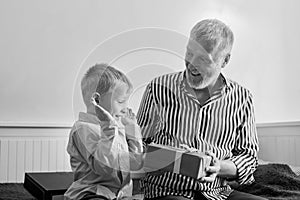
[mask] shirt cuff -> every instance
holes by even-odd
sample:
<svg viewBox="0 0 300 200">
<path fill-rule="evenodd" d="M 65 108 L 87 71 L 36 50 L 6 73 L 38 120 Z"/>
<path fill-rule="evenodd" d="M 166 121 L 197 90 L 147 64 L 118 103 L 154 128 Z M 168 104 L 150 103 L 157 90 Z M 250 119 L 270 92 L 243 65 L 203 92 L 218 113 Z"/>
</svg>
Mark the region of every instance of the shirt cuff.
<svg viewBox="0 0 300 200">
<path fill-rule="evenodd" d="M 249 158 L 249 156 L 235 156 L 230 159 L 236 166 L 237 170 L 237 177 L 236 181 L 241 185 L 246 184 L 250 184 L 254 182 L 255 180 L 253 174 L 256 168 L 255 163 L 254 165 L 255 160 L 253 158 Z"/>
<path fill-rule="evenodd" d="M 142 137 L 140 127 L 136 124 L 133 124 L 125 126 L 125 128 L 126 138 L 129 139 L 139 141 L 143 140 L 142 139 Z"/>
</svg>

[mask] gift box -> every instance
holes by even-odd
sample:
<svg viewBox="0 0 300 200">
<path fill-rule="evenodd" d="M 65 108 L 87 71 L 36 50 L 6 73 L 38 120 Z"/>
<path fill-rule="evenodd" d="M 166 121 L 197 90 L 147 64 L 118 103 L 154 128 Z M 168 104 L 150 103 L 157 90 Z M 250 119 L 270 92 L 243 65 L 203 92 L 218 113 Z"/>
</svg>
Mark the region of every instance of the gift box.
<svg viewBox="0 0 300 200">
<path fill-rule="evenodd" d="M 147 146 L 144 164 L 144 170 L 147 172 L 153 172 L 153 173 L 161 171 L 167 171 L 191 177 L 198 179 L 206 176 L 205 168 L 210 165 L 211 161 L 211 157 L 201 152 L 177 148 L 169 146 L 161 145 L 152 143 Z"/>
</svg>

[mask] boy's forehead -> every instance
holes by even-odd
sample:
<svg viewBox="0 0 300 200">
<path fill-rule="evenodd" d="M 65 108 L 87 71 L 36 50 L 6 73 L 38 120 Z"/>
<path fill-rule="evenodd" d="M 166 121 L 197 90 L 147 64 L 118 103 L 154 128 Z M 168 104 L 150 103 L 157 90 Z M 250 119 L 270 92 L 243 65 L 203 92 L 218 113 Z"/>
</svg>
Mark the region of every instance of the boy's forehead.
<svg viewBox="0 0 300 200">
<path fill-rule="evenodd" d="M 111 92 L 115 95 L 121 96 L 122 94 L 122 96 L 129 95 L 131 92 L 129 87 L 126 83 L 122 82 L 117 82 L 115 86 L 113 86 L 115 87 L 111 89 Z"/>
</svg>

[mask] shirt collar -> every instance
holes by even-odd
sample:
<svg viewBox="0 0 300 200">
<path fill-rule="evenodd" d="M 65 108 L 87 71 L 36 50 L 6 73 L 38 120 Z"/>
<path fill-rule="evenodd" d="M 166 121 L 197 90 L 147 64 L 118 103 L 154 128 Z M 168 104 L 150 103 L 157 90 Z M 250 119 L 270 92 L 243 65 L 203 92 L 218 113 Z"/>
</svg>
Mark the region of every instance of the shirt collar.
<svg viewBox="0 0 300 200">
<path fill-rule="evenodd" d="M 79 121 L 84 122 L 90 123 L 98 125 L 102 126 L 100 127 L 110 126 L 112 125 L 111 122 L 107 121 L 103 121 L 99 120 L 97 116 L 89 113 L 81 112 L 79 114 Z M 120 129 L 124 129 L 124 125 L 119 121 L 121 120 L 118 120 L 116 126 Z"/>
<path fill-rule="evenodd" d="M 184 81 L 186 77 L 186 70 L 181 72 L 180 73 L 178 80 L 178 84 L 179 84 L 181 89 L 185 88 L 184 87 Z M 229 87 L 229 84 L 227 79 L 221 72 L 220 75 L 223 81 L 225 88 L 226 91 Z"/>
<path fill-rule="evenodd" d="M 91 123 L 99 125 L 97 124 L 101 124 L 101 122 L 96 115 L 91 114 L 83 112 L 80 112 L 79 115 L 79 121 Z"/>
</svg>

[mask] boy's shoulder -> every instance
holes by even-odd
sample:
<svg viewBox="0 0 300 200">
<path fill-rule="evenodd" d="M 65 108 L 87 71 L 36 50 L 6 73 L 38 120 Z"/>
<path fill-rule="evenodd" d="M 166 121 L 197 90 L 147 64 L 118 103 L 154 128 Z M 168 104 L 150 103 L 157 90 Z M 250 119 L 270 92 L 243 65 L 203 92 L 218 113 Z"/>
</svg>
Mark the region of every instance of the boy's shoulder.
<svg viewBox="0 0 300 200">
<path fill-rule="evenodd" d="M 89 123 L 91 122 L 80 121 L 76 121 L 73 125 L 69 136 L 74 135 L 74 133 L 88 135 L 92 134 L 93 135 L 99 135 L 101 130 L 101 126 L 99 124 Z"/>
</svg>

